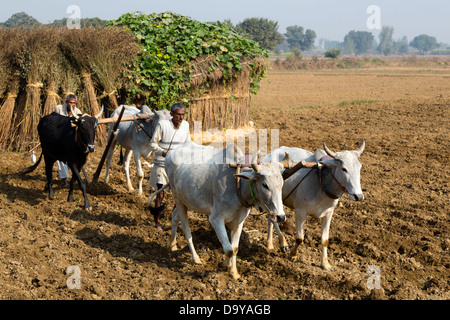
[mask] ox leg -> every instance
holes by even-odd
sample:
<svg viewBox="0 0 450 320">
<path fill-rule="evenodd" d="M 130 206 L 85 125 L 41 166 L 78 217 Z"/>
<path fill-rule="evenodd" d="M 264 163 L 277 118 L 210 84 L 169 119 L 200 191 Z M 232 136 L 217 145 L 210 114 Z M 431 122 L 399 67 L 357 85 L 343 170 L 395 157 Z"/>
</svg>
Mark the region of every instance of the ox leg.
<svg viewBox="0 0 450 320">
<path fill-rule="evenodd" d="M 175 207 L 172 213 L 171 230 L 171 237 L 169 245 L 171 251 L 178 251 L 176 238 L 177 235 L 178 225 L 180 221 L 179 215 L 177 213 L 177 208 Z"/>
<path fill-rule="evenodd" d="M 228 225 L 230 229 L 230 233 L 231 245 L 233 249 L 233 254 L 231 257 L 227 256 L 226 257 L 223 265 L 228 265 L 230 274 L 234 280 L 241 278 L 237 270 L 236 259 L 238 251 L 240 238 L 245 218 L 248 212 L 245 208 L 241 214 L 240 213 L 240 218 L 237 222 L 233 222 Z"/>
<path fill-rule="evenodd" d="M 269 214 L 268 219 L 268 226 L 267 243 L 267 249 L 271 251 L 274 250 L 273 241 L 273 232 L 274 224 L 273 220 Z"/>
<path fill-rule="evenodd" d="M 123 168 L 125 172 L 126 176 L 126 183 L 128 191 L 130 192 L 134 191 L 134 189 L 131 182 L 129 171 L 129 166 L 132 154 L 132 150 L 131 149 L 127 149 L 125 150 L 124 159 Z"/>
<path fill-rule="evenodd" d="M 202 264 L 202 262 L 197 254 L 194 246 L 190 226 L 189 228 L 189 223 L 187 213 L 187 209 L 184 205 L 177 203 L 176 204 L 176 209 L 178 217 L 179 220 L 180 218 L 181 223 L 181 227 L 182 229 L 188 244 L 193 259 L 196 264 Z"/>
<path fill-rule="evenodd" d="M 268 216 L 268 231 L 267 246 L 268 250 L 272 250 L 274 249 L 273 242 L 273 227 L 275 227 L 275 230 L 278 236 L 279 244 L 280 245 L 280 249 L 283 253 L 287 253 L 289 250 L 286 240 L 276 220 L 272 216 Z"/>
<path fill-rule="evenodd" d="M 298 248 L 304 241 L 304 226 L 307 214 L 302 210 L 296 209 L 295 212 L 296 230 L 296 234 L 295 238 L 296 240 L 293 248 L 291 252 L 290 251 L 290 256 L 294 261 L 297 260 L 297 252 Z"/>
<path fill-rule="evenodd" d="M 333 209 L 322 219 L 321 232 L 322 252 L 321 261 L 321 265 L 323 269 L 327 271 L 331 271 L 333 269 L 332 268 L 329 262 L 328 263 L 327 250 L 329 242 L 329 230 L 332 218 L 333 213 Z"/>
<path fill-rule="evenodd" d="M 45 170 L 46 174 L 47 182 L 45 186 L 45 190 L 49 189 L 48 190 L 49 194 L 49 198 L 53 200 L 55 196 L 54 193 L 52 186 L 52 172 L 53 166 L 56 161 L 51 160 L 47 160 L 47 158 L 45 158 Z"/>
<path fill-rule="evenodd" d="M 92 211 L 92 208 L 88 199 L 86 191 L 86 186 L 84 182 L 82 180 L 79 172 L 77 167 L 73 164 L 69 164 L 69 166 L 72 172 L 72 178 L 70 182 L 70 187 L 68 197 L 68 202 L 72 202 L 74 201 L 73 196 L 74 180 L 76 179 L 83 194 L 84 200 L 84 209 L 88 211 Z"/>
<path fill-rule="evenodd" d="M 243 222 L 245 218 L 235 222 L 229 224 L 230 230 L 230 237 L 234 240 L 232 244 L 228 237 L 224 219 L 222 218 L 213 210 L 212 214 L 209 216 L 209 220 L 214 229 L 223 248 L 225 253 L 225 258 L 222 264 L 223 268 L 229 268 L 229 271 L 234 280 L 240 277 L 237 271 L 236 264 L 236 257 L 238 249 L 238 244 Z M 245 209 L 245 211 L 248 215 L 248 209 Z"/>
<path fill-rule="evenodd" d="M 139 181 L 138 196 L 141 196 L 143 193 L 142 185 L 144 177 L 144 173 L 142 169 L 141 160 L 141 156 L 137 152 L 133 152 L 135 164 L 136 164 L 137 172 L 137 177 Z"/>
<path fill-rule="evenodd" d="M 108 151 L 106 160 L 106 164 L 105 183 L 108 184 L 109 184 L 110 180 L 110 170 L 112 159 L 112 158 L 116 144 L 117 144 L 117 140 L 114 138 Z M 111 132 L 110 134 L 112 134 Z"/>
</svg>

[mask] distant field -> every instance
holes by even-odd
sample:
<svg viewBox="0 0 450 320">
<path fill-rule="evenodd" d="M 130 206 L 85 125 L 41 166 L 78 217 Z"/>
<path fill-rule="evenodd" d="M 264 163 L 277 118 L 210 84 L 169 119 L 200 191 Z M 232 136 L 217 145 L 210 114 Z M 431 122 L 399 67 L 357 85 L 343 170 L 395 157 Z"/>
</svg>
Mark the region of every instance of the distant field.
<svg viewBox="0 0 450 320">
<path fill-rule="evenodd" d="M 291 71 L 287 70 L 270 70 L 267 78 L 262 81 L 260 93 L 252 98 L 252 107 L 260 108 L 271 107 L 288 107 L 336 105 L 345 101 L 365 100 L 388 101 L 394 101 L 407 98 L 433 98 L 446 93 L 450 93 L 450 66 L 432 64 L 424 66 L 382 66 L 352 69 L 340 69 L 302 70 Z"/>
</svg>

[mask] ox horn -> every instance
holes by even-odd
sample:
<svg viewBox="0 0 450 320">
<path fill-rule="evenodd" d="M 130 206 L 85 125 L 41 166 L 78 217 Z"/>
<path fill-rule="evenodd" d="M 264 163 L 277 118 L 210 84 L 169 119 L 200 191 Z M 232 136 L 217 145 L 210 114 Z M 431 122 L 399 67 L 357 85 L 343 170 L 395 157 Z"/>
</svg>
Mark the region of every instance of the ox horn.
<svg viewBox="0 0 450 320">
<path fill-rule="evenodd" d="M 70 108 L 72 116 L 74 116 L 74 117 L 77 121 L 79 118 L 79 117 L 73 109 L 71 105 Z"/>
<path fill-rule="evenodd" d="M 253 157 L 251 166 L 254 171 L 257 172 L 259 171 L 258 158 L 259 158 L 258 154 L 254 154 L 256 155 Z"/>
<path fill-rule="evenodd" d="M 323 145 L 325 152 L 331 157 L 335 158 L 337 154 L 329 149 L 326 145 L 324 141 Z"/>
<path fill-rule="evenodd" d="M 359 149 L 359 150 L 356 151 L 356 152 L 359 158 L 360 154 L 361 155 L 365 148 L 365 138 L 364 140 L 363 138 L 362 143 Z"/>
<path fill-rule="evenodd" d="M 96 119 L 100 118 L 101 114 L 102 115 L 104 108 L 103 104 L 102 107 L 100 111 L 96 116 L 95 114 L 95 118 L 98 118 Z"/>
<path fill-rule="evenodd" d="M 284 168 L 289 168 L 290 162 L 290 156 L 288 152 L 285 152 L 285 157 L 279 162 L 282 164 Z"/>
</svg>

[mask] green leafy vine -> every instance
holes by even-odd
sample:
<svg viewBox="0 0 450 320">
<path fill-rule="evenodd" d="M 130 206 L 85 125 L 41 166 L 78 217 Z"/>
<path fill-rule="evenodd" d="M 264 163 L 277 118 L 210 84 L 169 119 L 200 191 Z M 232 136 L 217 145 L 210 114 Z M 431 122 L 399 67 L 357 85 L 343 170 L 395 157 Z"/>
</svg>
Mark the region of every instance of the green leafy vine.
<svg viewBox="0 0 450 320">
<path fill-rule="evenodd" d="M 249 75 L 251 93 L 256 94 L 258 90 L 261 78 L 266 74 L 267 66 L 255 67 L 252 61 L 256 59 L 267 58 L 269 53 L 260 47 L 257 43 L 244 37 L 220 22 L 210 23 L 202 23 L 191 18 L 170 12 L 146 14 L 139 12 L 125 13 L 116 20 L 110 21 L 108 25 L 124 26 L 139 40 L 141 47 L 140 53 L 128 72 L 126 76 L 129 81 L 128 95 L 134 96 L 139 94 L 146 97 L 148 105 L 161 109 L 167 108 L 170 104 L 180 101 L 189 106 L 189 100 L 199 94 L 207 84 L 193 85 L 193 76 L 194 64 L 198 65 L 207 60 L 208 74 L 219 69 L 222 73 L 222 82 L 231 81 L 236 73 L 243 69 L 243 61 L 247 61 L 251 69 Z"/>
</svg>

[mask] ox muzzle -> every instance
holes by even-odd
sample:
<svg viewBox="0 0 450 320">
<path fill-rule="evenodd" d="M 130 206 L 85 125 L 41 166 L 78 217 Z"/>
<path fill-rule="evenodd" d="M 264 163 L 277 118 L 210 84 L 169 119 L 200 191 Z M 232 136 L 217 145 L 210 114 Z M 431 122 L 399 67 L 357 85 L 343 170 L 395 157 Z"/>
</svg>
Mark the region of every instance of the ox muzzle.
<svg viewBox="0 0 450 320">
<path fill-rule="evenodd" d="M 89 153 L 95 152 L 95 145 L 93 144 L 88 144 L 87 149 Z"/>
<path fill-rule="evenodd" d="M 360 193 L 362 194 L 350 194 L 349 192 L 349 199 L 355 201 L 363 201 L 365 199 L 364 194 Z"/>
</svg>

